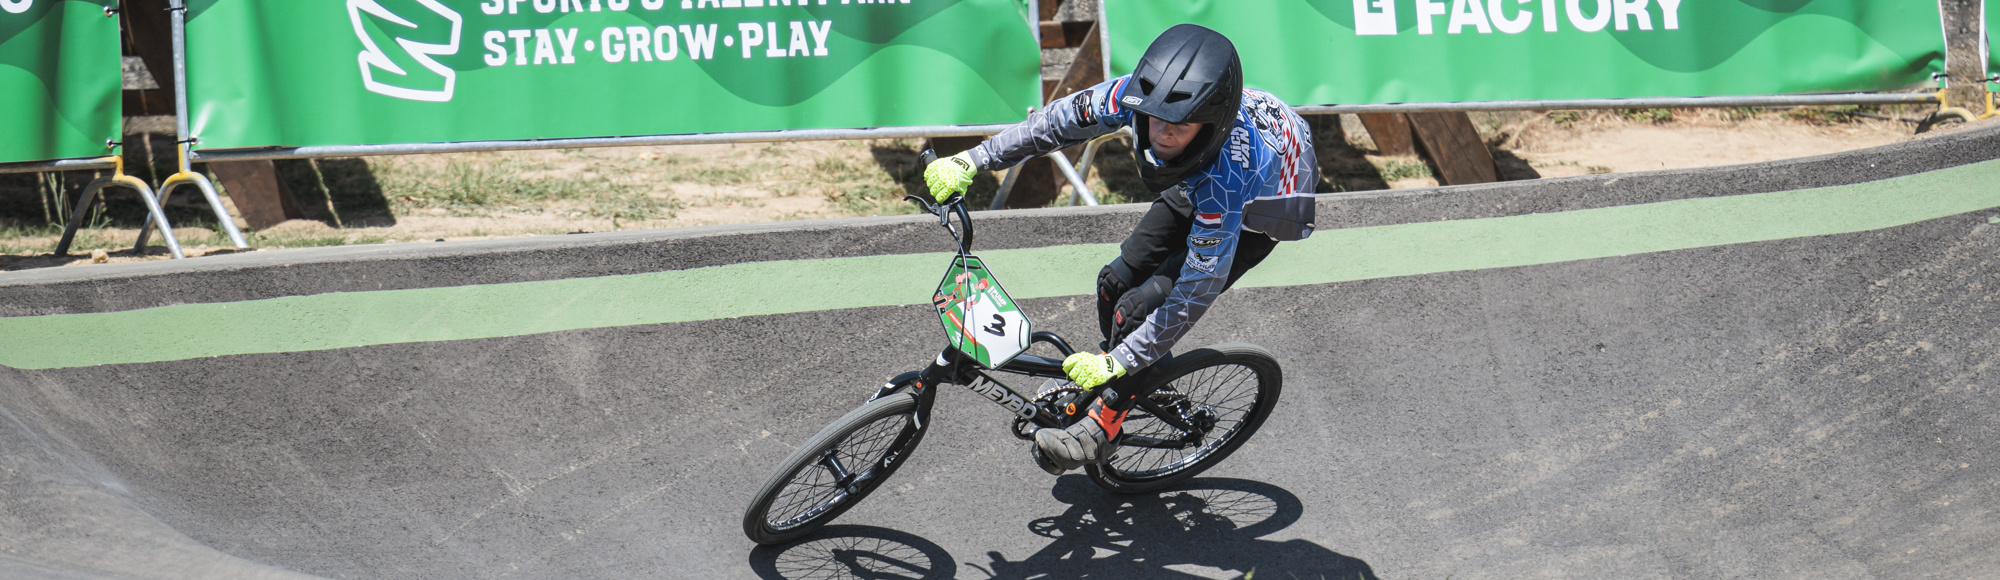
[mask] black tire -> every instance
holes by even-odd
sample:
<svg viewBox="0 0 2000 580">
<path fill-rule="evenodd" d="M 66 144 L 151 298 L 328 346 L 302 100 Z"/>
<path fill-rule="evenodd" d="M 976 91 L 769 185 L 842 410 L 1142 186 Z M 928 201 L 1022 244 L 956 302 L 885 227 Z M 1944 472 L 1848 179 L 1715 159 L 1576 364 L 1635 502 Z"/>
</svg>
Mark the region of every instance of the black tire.
<svg viewBox="0 0 2000 580">
<path fill-rule="evenodd" d="M 784 543 L 813 532 L 857 504 L 899 468 L 920 441 L 925 430 L 914 425 L 911 417 L 918 404 L 913 394 L 896 393 L 868 402 L 827 426 L 788 456 L 759 490 L 744 514 L 743 529 L 750 540 L 765 545 Z M 834 457 L 832 463 L 851 473 L 845 485 L 835 477 L 826 457 Z"/>
<path fill-rule="evenodd" d="M 1206 410 L 1214 415 L 1213 427 L 1195 448 L 1185 449 L 1162 449 L 1127 446 L 1119 446 L 1105 463 L 1085 466 L 1088 476 L 1101 487 L 1117 493 L 1142 493 L 1158 490 L 1195 476 L 1225 459 L 1253 435 L 1272 411 L 1281 393 L 1282 379 L 1279 363 L 1264 348 L 1251 344 L 1231 343 L 1200 348 L 1161 362 L 1150 379 L 1164 385 L 1151 395 L 1156 402 L 1177 403 L 1185 400 L 1187 412 Z M 1136 407 L 1124 422 L 1120 433 L 1167 439 L 1178 439 L 1184 432 Z"/>
</svg>

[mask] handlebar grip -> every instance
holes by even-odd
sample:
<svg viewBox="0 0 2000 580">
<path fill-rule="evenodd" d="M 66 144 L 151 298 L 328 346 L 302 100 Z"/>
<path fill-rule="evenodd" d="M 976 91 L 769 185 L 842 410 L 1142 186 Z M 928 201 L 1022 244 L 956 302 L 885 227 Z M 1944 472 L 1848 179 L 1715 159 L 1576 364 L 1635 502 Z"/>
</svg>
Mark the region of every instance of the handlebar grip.
<svg viewBox="0 0 2000 580">
<path fill-rule="evenodd" d="M 927 167 L 938 159 L 938 158 L 934 150 L 930 149 L 925 149 L 920 153 L 919 160 L 920 165 L 919 169 L 920 171 Z"/>
</svg>

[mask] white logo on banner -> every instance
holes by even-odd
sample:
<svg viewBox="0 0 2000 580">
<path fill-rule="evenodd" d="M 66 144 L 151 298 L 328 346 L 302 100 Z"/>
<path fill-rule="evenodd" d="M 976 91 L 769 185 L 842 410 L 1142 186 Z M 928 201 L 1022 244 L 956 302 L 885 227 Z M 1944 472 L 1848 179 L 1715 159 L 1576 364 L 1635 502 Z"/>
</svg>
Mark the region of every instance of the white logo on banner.
<svg viewBox="0 0 2000 580">
<path fill-rule="evenodd" d="M 1397 35 L 1398 31 L 1394 0 L 1353 0 L 1355 29 L 1356 35 Z"/>
<path fill-rule="evenodd" d="M 415 89 L 383 83 L 376 79 L 376 69 L 408 79 L 410 74 L 392 60 L 376 43 L 365 29 L 362 12 L 410 29 L 419 29 L 418 25 L 386 10 L 374 0 L 347 0 L 347 6 L 355 33 L 365 49 L 358 56 L 364 87 L 370 92 L 401 99 L 432 102 L 449 102 L 452 98 L 456 71 L 436 61 L 434 57 L 454 55 L 458 49 L 462 23 L 460 15 L 434 0 L 415 0 L 422 5 L 451 23 L 450 42 L 446 44 L 422 43 L 403 38 L 394 38 L 396 44 L 421 66 L 443 78 L 442 89 Z"/>
<path fill-rule="evenodd" d="M 1521 34 L 1531 29 L 1539 19 L 1541 32 L 1557 33 L 1565 21 L 1576 31 L 1593 34 L 1608 29 L 1619 31 L 1655 31 L 1656 14 L 1660 30 L 1679 30 L 1679 8 L 1684 0 L 1493 0 L 1414 0 L 1413 5 L 1417 35 L 1477 33 L 1482 34 Z M 1355 35 L 1398 35 L 1399 23 L 1395 3 L 1399 0 L 1353 0 Z M 1441 31 L 1439 18 L 1445 19 Z"/>
<path fill-rule="evenodd" d="M 18 14 L 26 11 L 32 7 L 34 0 L 0 0 L 0 10 L 10 13 Z"/>
</svg>

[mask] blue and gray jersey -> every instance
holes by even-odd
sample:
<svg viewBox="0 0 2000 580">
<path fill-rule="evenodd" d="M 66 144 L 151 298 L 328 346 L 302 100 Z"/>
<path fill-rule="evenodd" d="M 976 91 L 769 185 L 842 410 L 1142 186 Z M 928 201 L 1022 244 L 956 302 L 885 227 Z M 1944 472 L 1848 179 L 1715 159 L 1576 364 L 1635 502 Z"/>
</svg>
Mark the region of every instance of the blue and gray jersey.
<svg viewBox="0 0 2000 580">
<path fill-rule="evenodd" d="M 1129 370 L 1146 367 L 1163 355 L 1191 328 L 1226 286 L 1239 235 L 1264 235 L 1281 242 L 1303 239 L 1312 233 L 1317 169 L 1309 129 L 1303 120 L 1273 94 L 1246 88 L 1238 115 L 1214 164 L 1163 193 L 1162 198 L 1193 219 L 1186 262 L 1166 303 L 1149 315 L 1145 324 L 1113 349 L 1112 355 Z M 1116 102 L 1130 75 L 1118 77 L 1053 102 L 1030 115 L 1028 119 L 972 149 L 971 157 L 982 170 L 1010 167 L 1062 148 L 1073 146 L 1133 124 L 1135 113 Z M 1149 150 L 1142 162 L 1153 162 Z"/>
</svg>

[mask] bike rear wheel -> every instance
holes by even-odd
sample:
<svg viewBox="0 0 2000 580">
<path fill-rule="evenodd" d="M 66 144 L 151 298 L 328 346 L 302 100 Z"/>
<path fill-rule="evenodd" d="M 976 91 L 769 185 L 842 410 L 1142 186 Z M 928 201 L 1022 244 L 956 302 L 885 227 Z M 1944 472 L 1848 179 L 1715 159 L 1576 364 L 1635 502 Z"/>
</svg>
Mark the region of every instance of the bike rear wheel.
<svg viewBox="0 0 2000 580">
<path fill-rule="evenodd" d="M 759 490 L 744 515 L 744 530 L 749 539 L 760 544 L 779 544 L 804 536 L 838 517 L 872 492 L 905 461 L 920 440 L 925 430 L 911 420 L 918 403 L 912 394 L 897 393 L 868 402 L 827 426 L 788 456 Z"/>
<path fill-rule="evenodd" d="M 1170 486 L 1202 472 L 1225 459 L 1256 432 L 1278 401 L 1283 379 L 1277 361 L 1262 347 L 1234 342 L 1197 349 L 1160 363 L 1152 379 L 1163 385 L 1150 395 L 1152 402 L 1201 427 L 1196 433 L 1189 433 L 1137 407 L 1122 424 L 1119 446 L 1105 463 L 1085 466 L 1089 477 L 1102 488 L 1119 493 L 1143 493 Z M 1191 446 L 1183 448 L 1142 447 L 1130 444 L 1138 437 L 1156 441 L 1198 440 Z"/>
</svg>

